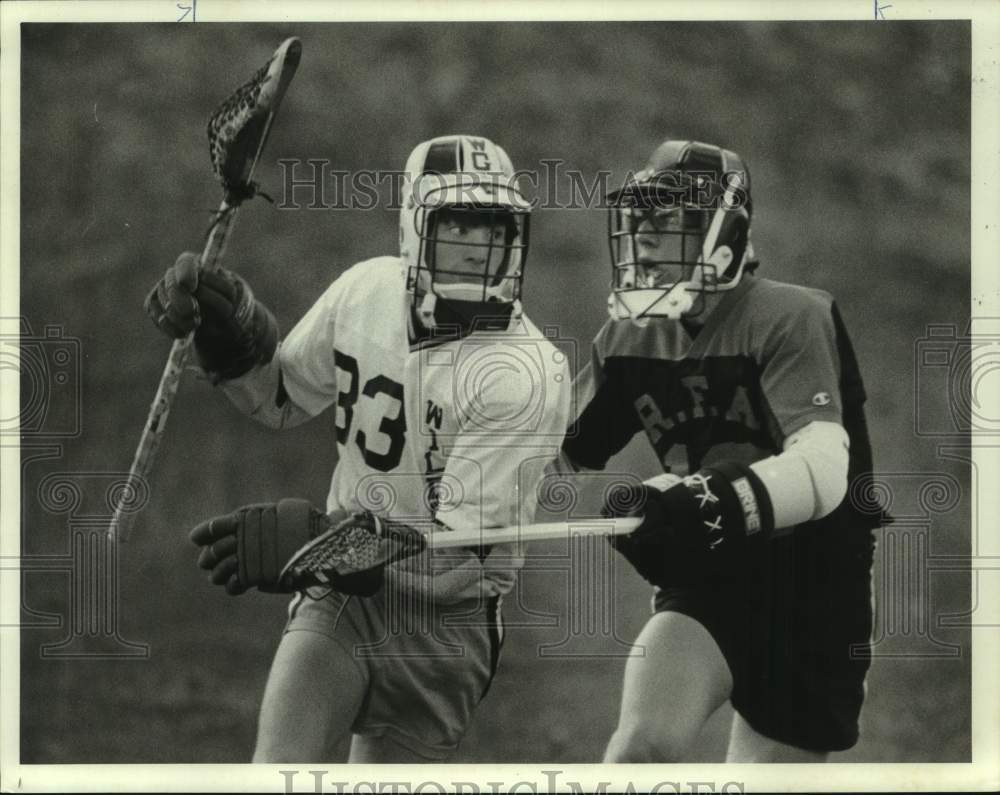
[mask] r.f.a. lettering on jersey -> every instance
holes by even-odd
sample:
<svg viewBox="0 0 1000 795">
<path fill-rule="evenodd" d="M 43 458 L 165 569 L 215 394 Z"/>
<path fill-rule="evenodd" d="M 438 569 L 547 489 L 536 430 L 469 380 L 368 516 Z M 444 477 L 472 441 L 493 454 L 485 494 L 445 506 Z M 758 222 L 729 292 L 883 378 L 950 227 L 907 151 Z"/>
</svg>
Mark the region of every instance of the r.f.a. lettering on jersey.
<svg viewBox="0 0 1000 795">
<path fill-rule="evenodd" d="M 746 387 L 737 384 L 727 405 L 722 406 L 710 401 L 707 377 L 703 375 L 687 375 L 677 380 L 690 399 L 682 406 L 664 415 L 654 397 L 647 393 L 640 394 L 634 402 L 637 413 L 651 442 L 657 447 L 670 438 L 678 427 L 696 420 L 721 418 L 725 421 L 735 423 L 749 431 L 758 431 L 761 426 L 749 398 Z"/>
</svg>

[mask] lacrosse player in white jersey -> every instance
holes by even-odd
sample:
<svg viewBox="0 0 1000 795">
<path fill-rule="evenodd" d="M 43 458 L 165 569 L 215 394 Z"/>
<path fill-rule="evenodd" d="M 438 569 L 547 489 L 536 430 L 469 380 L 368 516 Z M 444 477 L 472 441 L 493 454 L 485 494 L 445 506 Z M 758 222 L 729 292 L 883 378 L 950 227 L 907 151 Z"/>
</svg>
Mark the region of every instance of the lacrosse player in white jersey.
<svg viewBox="0 0 1000 795">
<path fill-rule="evenodd" d="M 352 732 L 350 762 L 408 762 L 446 759 L 459 743 L 495 672 L 502 635 L 499 600 L 512 588 L 524 551 L 510 545 L 490 545 L 490 529 L 532 520 L 543 465 L 557 452 L 569 415 L 568 362 L 522 312 L 520 296 L 528 243 L 531 206 L 518 189 L 511 160 L 502 148 L 482 137 L 452 134 L 419 144 L 406 163 L 400 219 L 400 256 L 381 256 L 356 264 L 338 277 L 280 344 L 276 321 L 235 272 L 199 272 L 196 255 L 183 254 L 150 294 L 146 310 L 161 329 L 176 338 L 196 329 L 194 344 L 201 366 L 244 413 L 274 428 L 295 425 L 335 405 L 337 458 L 325 512 L 370 527 L 384 518 L 429 532 L 481 528 L 482 546 L 411 557 L 374 572 L 333 581 L 334 588 L 295 594 L 261 706 L 255 762 L 330 761 L 331 749 Z M 191 537 L 203 547 L 199 564 L 233 595 L 252 587 L 276 591 L 283 562 L 315 534 L 327 517 L 301 499 L 246 507 L 198 525 Z"/>
</svg>

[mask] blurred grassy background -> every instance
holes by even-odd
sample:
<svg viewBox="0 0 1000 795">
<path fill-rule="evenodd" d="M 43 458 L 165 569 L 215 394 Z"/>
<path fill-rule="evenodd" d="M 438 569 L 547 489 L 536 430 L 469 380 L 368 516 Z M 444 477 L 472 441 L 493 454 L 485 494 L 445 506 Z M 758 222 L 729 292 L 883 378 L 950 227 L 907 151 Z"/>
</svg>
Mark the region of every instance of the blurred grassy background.
<svg viewBox="0 0 1000 795">
<path fill-rule="evenodd" d="M 417 141 L 448 132 L 479 132 L 505 145 L 519 168 L 538 169 L 545 158 L 559 158 L 588 177 L 605 168 L 620 178 L 666 137 L 684 137 L 720 143 L 744 155 L 754 177 L 754 237 L 764 276 L 828 289 L 838 297 L 866 377 L 876 466 L 884 472 L 950 473 L 968 495 L 969 467 L 936 458 L 934 441 L 914 435 L 915 410 L 947 420 L 947 391 L 923 386 L 913 365 L 915 345 L 931 322 L 964 325 L 969 315 L 969 25 L 963 22 L 703 24 L 27 25 L 22 27 L 21 312 L 37 336 L 47 324 L 80 341 L 82 426 L 52 459 L 28 461 L 37 440 L 25 437 L 22 497 L 26 555 L 66 555 L 71 517 L 43 505 L 39 487 L 55 472 L 72 473 L 84 491 L 103 488 L 85 475 L 127 470 L 169 346 L 150 326 L 140 307 L 147 290 L 180 250 L 197 248 L 219 193 L 210 171 L 203 125 L 216 104 L 261 64 L 284 36 L 301 35 L 305 52 L 257 177 L 276 198 L 282 189 L 278 158 L 326 158 L 337 170 L 400 169 Z M 43 657 L 41 648 L 66 636 L 69 627 L 29 628 L 22 631 L 21 760 L 28 762 L 239 762 L 250 758 L 257 706 L 283 617 L 284 600 L 256 595 L 227 600 L 198 575 L 185 531 L 198 520 L 245 503 L 300 494 L 321 503 L 335 459 L 332 414 L 279 436 L 248 423 L 203 381 L 184 382 L 155 471 L 151 501 L 121 557 L 118 618 L 123 637 L 151 645 L 147 661 Z M 631 570 L 616 568 L 615 633 L 581 640 L 584 656 L 559 659 L 538 652 L 567 630 L 564 579 L 528 574 L 511 606 L 502 673 L 478 714 L 459 761 L 596 761 L 615 723 L 625 642 L 635 637 L 646 615 L 648 592 Z M 282 210 L 256 201 L 243 210 L 227 255 L 288 329 L 333 278 L 358 259 L 397 251 L 397 217 L 393 211 Z M 933 636 L 961 648 L 958 659 L 876 658 L 858 746 L 838 760 L 958 761 L 970 758 L 968 632 L 934 627 Z M 551 208 L 534 215 L 526 307 L 537 324 L 556 325 L 583 353 L 603 319 L 609 272 L 601 210 Z M 66 573 L 39 571 L 24 575 L 25 623 L 71 613 Z M 933 521 L 930 545 L 934 554 L 968 553 L 968 506 L 965 499 Z M 931 579 L 930 618 L 969 609 L 967 577 L 950 573 Z M 726 714 L 707 729 L 699 759 L 719 759 L 724 751 Z M 650 455 L 635 445 L 617 463 L 646 471 Z M 915 628 L 903 643 L 913 656 L 934 646 Z M 929 608 L 915 598 L 907 615 Z"/>
</svg>

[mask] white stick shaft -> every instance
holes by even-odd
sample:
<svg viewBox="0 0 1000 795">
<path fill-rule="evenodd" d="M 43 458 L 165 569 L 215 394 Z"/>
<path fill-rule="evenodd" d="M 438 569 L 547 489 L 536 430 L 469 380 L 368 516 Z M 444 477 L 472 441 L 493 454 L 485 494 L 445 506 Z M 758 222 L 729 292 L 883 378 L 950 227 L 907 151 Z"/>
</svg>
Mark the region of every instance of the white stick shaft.
<svg viewBox="0 0 1000 795">
<path fill-rule="evenodd" d="M 127 479 L 125 488 L 121 490 L 108 531 L 109 538 L 123 542 L 128 539 L 134 519 L 142 505 L 142 495 L 148 496 L 147 479 L 151 473 L 158 449 L 164 435 L 167 418 L 175 400 L 194 336 L 192 331 L 187 337 L 174 341 L 146 420 Z M 234 223 L 237 207 L 231 208 L 224 199 L 218 211 L 219 222 L 212 227 L 201 257 L 202 267 L 210 271 L 218 268 Z"/>
<path fill-rule="evenodd" d="M 583 520 L 541 523 L 507 527 L 449 531 L 439 530 L 431 533 L 427 540 L 427 547 L 440 549 L 502 543 L 556 540 L 577 536 L 602 536 L 623 535 L 633 532 L 642 521 L 641 517 Z"/>
</svg>

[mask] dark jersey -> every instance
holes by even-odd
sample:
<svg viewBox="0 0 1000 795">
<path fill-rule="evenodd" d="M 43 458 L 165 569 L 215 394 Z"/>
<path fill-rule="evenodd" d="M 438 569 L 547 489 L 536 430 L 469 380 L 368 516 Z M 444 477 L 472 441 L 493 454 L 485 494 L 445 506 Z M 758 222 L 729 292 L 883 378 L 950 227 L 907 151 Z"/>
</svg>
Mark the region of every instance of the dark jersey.
<svg viewBox="0 0 1000 795">
<path fill-rule="evenodd" d="M 785 438 L 814 420 L 842 423 L 850 439 L 849 478 L 854 493 L 871 493 L 854 482 L 872 471 L 871 452 L 863 409 L 865 392 L 852 346 L 832 296 L 822 291 L 749 276 L 724 296 L 693 340 L 680 322 L 654 318 L 644 329 L 626 321 L 608 321 L 593 341 L 591 361 L 578 376 L 580 414 L 568 433 L 563 449 L 577 465 L 602 470 L 610 457 L 622 449 L 635 434 L 643 430 L 665 468 L 669 468 L 675 446 L 684 446 L 688 473 L 724 459 L 748 464 L 781 452 Z M 879 524 L 874 512 L 853 506 L 850 487 L 844 501 L 830 516 L 809 524 L 847 524 L 862 530 Z"/>
</svg>

